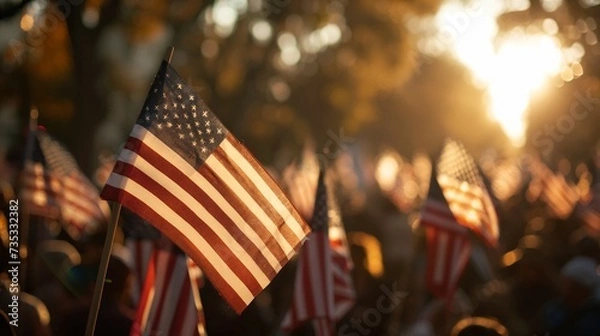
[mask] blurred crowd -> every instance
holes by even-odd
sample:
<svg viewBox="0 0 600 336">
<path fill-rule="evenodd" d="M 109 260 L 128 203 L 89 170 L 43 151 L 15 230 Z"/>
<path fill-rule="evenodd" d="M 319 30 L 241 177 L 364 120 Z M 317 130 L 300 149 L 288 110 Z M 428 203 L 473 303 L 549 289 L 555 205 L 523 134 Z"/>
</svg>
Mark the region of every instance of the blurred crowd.
<svg viewBox="0 0 600 336">
<path fill-rule="evenodd" d="M 598 190 L 596 155 L 591 155 L 589 162 L 576 165 L 563 161 L 554 167 L 549 163 L 543 170 L 530 168 L 542 162 L 529 156 L 504 161 L 484 156 L 479 163 L 495 203 L 500 225 L 500 245 L 495 249 L 489 248 L 473 236 L 473 250 L 454 297 L 450 300 L 430 295 L 425 284 L 426 239 L 419 223 L 420 206 L 427 194 L 431 165 L 426 155 L 418 154 L 410 161 L 390 151 L 381 154 L 368 169 L 353 169 L 362 164 L 347 151 L 331 167 L 339 208 L 339 217 L 345 226 L 353 264 L 352 279 L 356 294 L 356 302 L 347 315 L 337 323 L 337 335 L 596 335 L 600 335 L 600 280 L 598 270 L 600 254 L 595 203 Z M 83 335 L 85 328 L 106 232 L 100 230 L 75 240 L 55 221 L 20 213 L 20 229 L 28 231 L 26 250 L 21 251 L 19 328 L 9 329 L 10 284 L 7 225 L 8 200 L 17 199 L 20 153 L 7 153 L 0 164 L 0 179 L 2 183 L 2 208 L 0 240 L 2 244 L 0 291 L 1 335 Z M 291 303 L 296 262 L 285 266 L 267 289 L 239 316 L 223 301 L 208 281 L 204 281 L 200 291 L 208 335 L 285 335 L 279 326 Z M 126 234 L 119 230 L 114 245 L 95 335 L 129 335 L 135 314 L 134 293 L 137 285 Z M 314 176 L 306 158 L 279 170 L 274 167 L 271 171 L 301 210 L 299 176 Z M 291 335 L 311 335 L 315 333 L 308 324 Z M 96 175 L 105 177 L 106 166 Z"/>
</svg>

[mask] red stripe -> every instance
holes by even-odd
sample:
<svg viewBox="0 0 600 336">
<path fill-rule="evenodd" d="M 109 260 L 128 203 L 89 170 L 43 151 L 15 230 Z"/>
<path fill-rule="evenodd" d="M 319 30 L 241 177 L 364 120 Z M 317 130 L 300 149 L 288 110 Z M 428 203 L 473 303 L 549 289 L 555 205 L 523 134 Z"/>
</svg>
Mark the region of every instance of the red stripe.
<svg viewBox="0 0 600 336">
<path fill-rule="evenodd" d="M 125 207 L 135 212 L 141 217 L 155 226 L 162 232 L 172 241 L 188 254 L 201 268 L 221 295 L 223 296 L 236 312 L 241 313 L 247 306 L 237 293 L 205 257 L 188 238 L 180 233 L 167 221 L 156 212 L 153 208 L 124 190 L 115 188 L 107 184 L 103 190 L 102 197 L 106 199 L 121 203 Z M 255 288 L 250 290 L 258 290 Z"/>
<path fill-rule="evenodd" d="M 141 333 L 142 321 L 144 312 L 152 303 L 150 300 L 150 293 L 155 286 L 156 272 L 155 268 L 156 266 L 156 253 L 153 253 L 150 259 L 143 287 L 138 305 L 134 322 L 132 326 L 131 335 L 140 335 Z"/>
</svg>

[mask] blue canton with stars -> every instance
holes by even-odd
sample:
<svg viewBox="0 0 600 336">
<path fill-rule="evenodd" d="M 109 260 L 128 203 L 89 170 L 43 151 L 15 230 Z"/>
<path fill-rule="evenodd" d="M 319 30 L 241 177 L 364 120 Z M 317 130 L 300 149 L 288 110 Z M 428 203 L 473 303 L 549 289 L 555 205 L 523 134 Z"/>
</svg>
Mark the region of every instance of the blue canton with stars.
<svg viewBox="0 0 600 336">
<path fill-rule="evenodd" d="M 163 61 L 152 85 L 142 111 L 136 123 L 147 129 L 194 167 L 198 168 L 222 142 L 228 132 L 214 114 L 209 109 L 196 92 L 184 82 L 174 69 L 165 61 Z"/>
</svg>

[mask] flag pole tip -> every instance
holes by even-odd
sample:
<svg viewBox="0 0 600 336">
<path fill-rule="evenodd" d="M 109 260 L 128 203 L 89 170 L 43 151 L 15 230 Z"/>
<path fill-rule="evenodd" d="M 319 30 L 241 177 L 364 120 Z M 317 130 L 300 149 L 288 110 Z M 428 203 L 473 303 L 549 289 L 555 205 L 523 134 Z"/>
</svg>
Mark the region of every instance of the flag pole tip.
<svg viewBox="0 0 600 336">
<path fill-rule="evenodd" d="M 165 56 L 165 61 L 170 64 L 172 60 L 174 54 L 174 50 L 175 50 L 174 46 L 170 46 Z"/>
</svg>

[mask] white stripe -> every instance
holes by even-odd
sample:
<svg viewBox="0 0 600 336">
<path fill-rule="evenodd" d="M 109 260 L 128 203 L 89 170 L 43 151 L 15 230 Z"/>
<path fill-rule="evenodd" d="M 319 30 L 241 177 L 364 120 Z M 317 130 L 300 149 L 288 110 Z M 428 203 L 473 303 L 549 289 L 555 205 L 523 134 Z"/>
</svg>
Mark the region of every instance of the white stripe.
<svg viewBox="0 0 600 336">
<path fill-rule="evenodd" d="M 278 272 L 282 266 L 272 252 L 254 230 L 251 224 L 248 223 L 209 181 L 161 141 L 143 127 L 136 125 L 133 130 L 131 136 L 136 137 L 157 153 L 169 158 L 170 163 L 208 195 L 239 228 L 246 236 L 262 253 L 273 269 Z M 277 228 L 270 218 L 265 214 L 252 197 L 248 197 L 245 201 L 251 202 L 248 207 L 257 217 L 261 221 L 261 225 L 265 226 L 270 233 L 279 232 Z M 293 248 L 284 237 L 275 236 L 275 240 L 284 252 L 293 251 Z M 236 243 L 233 247 L 239 247 L 234 251 L 245 251 Z M 197 205 L 197 200 L 193 200 Z"/>
<path fill-rule="evenodd" d="M 136 153 L 123 148 L 119 160 L 130 164 L 136 167 L 166 189 L 176 198 L 182 201 L 194 215 L 204 222 L 223 242 L 248 270 L 263 288 L 269 284 L 270 280 L 259 267 L 255 260 L 235 239 L 211 213 L 200 203 L 177 183 Z"/>
<path fill-rule="evenodd" d="M 299 240 L 304 240 L 305 234 L 302 229 L 303 225 L 300 224 L 290 212 L 288 207 L 283 204 L 274 192 L 266 183 L 254 168 L 250 162 L 231 144 L 228 138 L 225 138 L 220 146 L 228 156 L 232 158 L 233 162 L 240 167 L 257 188 L 275 209 L 289 226 L 290 228 L 296 235 Z"/>
<path fill-rule="evenodd" d="M 127 191 L 135 198 L 148 204 L 152 204 L 153 208 L 161 210 L 157 212 L 166 222 L 171 224 L 180 234 L 188 239 L 210 261 L 212 265 L 222 278 L 226 282 L 233 288 L 235 292 L 244 303 L 248 304 L 253 300 L 253 295 L 245 284 L 212 247 L 194 228 L 169 207 L 160 199 L 155 195 L 134 181 L 120 175 L 113 173 L 108 179 L 107 184 Z"/>
<path fill-rule="evenodd" d="M 436 257 L 434 272 L 434 278 L 433 276 L 434 283 L 439 284 L 443 282 L 446 257 L 447 246 L 448 240 L 448 234 L 443 231 L 438 231 L 437 234 Z"/>
</svg>

